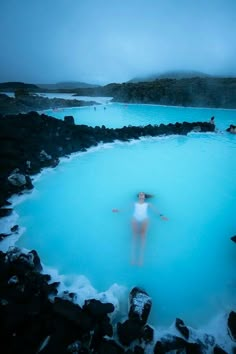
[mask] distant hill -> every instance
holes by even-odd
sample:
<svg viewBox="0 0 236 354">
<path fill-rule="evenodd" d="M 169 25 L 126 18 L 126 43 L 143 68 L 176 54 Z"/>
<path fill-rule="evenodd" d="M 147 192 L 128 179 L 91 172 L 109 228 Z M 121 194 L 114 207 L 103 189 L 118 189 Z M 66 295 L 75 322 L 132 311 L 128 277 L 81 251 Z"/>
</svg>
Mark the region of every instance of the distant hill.
<svg viewBox="0 0 236 354">
<path fill-rule="evenodd" d="M 206 107 L 229 108 L 236 108 L 236 78 L 203 77 L 193 77 L 191 78 L 183 78 L 179 79 L 163 78 L 152 81 L 141 82 L 135 83 L 111 84 L 98 89 L 87 89 L 94 92 L 96 90 L 96 96 L 108 96 L 113 97 L 113 102 L 132 103 L 140 103 L 190 107 Z M 88 91 L 86 95 L 91 96 Z"/>
<path fill-rule="evenodd" d="M 34 90 L 39 90 L 39 87 L 37 85 L 24 83 L 22 82 L 3 82 L 5 83 L 0 83 L 0 90 L 3 91 L 13 91 L 21 89 L 25 90 L 36 91 Z"/>
<path fill-rule="evenodd" d="M 90 84 L 82 82 L 58 82 L 60 83 L 50 84 L 38 84 L 36 85 L 42 89 L 52 90 L 57 89 L 55 90 L 61 89 L 59 90 L 64 89 L 69 90 L 67 89 L 85 88 L 92 88 L 101 87 L 98 85 Z"/>
<path fill-rule="evenodd" d="M 208 78 L 212 77 L 211 75 L 198 71 L 187 71 L 181 70 L 183 71 L 169 71 L 159 75 L 158 79 L 166 78 L 175 79 L 181 79 L 198 77 L 201 78 Z"/>
<path fill-rule="evenodd" d="M 202 72 L 196 71 L 189 71 L 181 70 L 179 71 L 169 71 L 159 74 L 154 74 L 141 77 L 137 77 L 130 80 L 129 83 L 148 82 L 154 81 L 160 79 L 177 79 L 192 78 L 197 77 L 204 78 L 208 78 L 212 77 L 212 76 Z"/>
</svg>

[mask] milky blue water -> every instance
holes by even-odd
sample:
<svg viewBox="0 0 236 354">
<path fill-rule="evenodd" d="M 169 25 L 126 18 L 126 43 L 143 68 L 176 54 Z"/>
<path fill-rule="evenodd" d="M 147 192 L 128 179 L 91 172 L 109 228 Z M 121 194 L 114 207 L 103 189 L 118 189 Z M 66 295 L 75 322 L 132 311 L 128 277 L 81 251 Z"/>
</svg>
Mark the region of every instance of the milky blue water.
<svg viewBox="0 0 236 354">
<path fill-rule="evenodd" d="M 36 249 L 45 265 L 58 269 L 61 274 L 69 275 L 74 274 L 86 276 L 98 292 L 105 291 L 114 283 L 125 286 L 128 290 L 137 285 L 145 289 L 154 300 L 149 322 L 154 325 L 170 325 L 177 317 L 181 317 L 188 325 L 197 326 L 205 323 L 217 314 L 235 307 L 236 278 L 235 274 L 236 258 L 236 246 L 229 238 L 236 233 L 235 211 L 236 207 L 236 136 L 223 132 L 235 120 L 236 112 L 232 110 L 217 110 L 148 106 L 109 104 L 105 110 L 100 105 L 95 112 L 91 107 L 70 111 L 79 121 L 93 125 L 122 126 L 125 120 L 127 125 L 182 121 L 203 121 L 215 115 L 216 124 L 221 131 L 215 134 L 192 134 L 185 136 L 146 139 L 137 142 L 110 144 L 96 148 L 86 153 L 82 153 L 67 162 L 63 162 L 55 169 L 41 177 L 35 184 L 35 190 L 25 201 L 15 207 L 19 217 L 18 224 L 26 229 L 17 244 L 28 249 Z M 143 191 L 156 195 L 151 201 L 170 220 L 164 221 L 151 212 L 143 267 L 132 266 L 130 262 L 131 240 L 132 236 L 130 222 L 133 202 L 138 191 Z M 122 212 L 112 213 L 112 208 L 120 208 Z"/>
<path fill-rule="evenodd" d="M 93 106 L 83 107 L 79 109 L 78 108 L 62 109 L 57 111 L 49 110 L 44 112 L 52 116 L 63 120 L 65 115 L 73 115 L 76 124 L 84 124 L 92 126 L 100 126 L 104 125 L 110 128 L 116 128 L 131 125 L 164 124 L 188 121 L 186 122 L 209 121 L 211 116 L 215 116 L 216 125 L 220 129 L 226 129 L 229 124 L 235 124 L 236 120 L 236 110 L 223 110 L 211 108 L 210 109 L 181 107 L 171 107 L 154 105 L 122 104 L 115 103 L 113 104 L 110 103 L 106 104 L 102 104 Z"/>
</svg>

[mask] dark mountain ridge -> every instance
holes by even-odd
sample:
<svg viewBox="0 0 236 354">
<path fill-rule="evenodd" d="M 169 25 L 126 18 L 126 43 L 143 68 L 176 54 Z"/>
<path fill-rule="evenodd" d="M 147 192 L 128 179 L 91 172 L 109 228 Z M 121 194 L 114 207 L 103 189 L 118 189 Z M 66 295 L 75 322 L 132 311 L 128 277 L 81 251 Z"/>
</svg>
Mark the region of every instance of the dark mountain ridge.
<svg viewBox="0 0 236 354">
<path fill-rule="evenodd" d="M 167 105 L 197 107 L 233 108 L 236 108 L 236 78 L 212 77 L 194 77 L 190 78 L 163 78 L 152 81 L 141 82 L 135 83 L 127 82 L 120 84 L 114 82 L 104 86 L 67 89 L 60 89 L 48 90 L 40 88 L 36 85 L 20 83 L 16 83 L 14 91 L 21 89 L 30 92 L 64 92 L 74 94 L 74 96 L 109 97 L 113 97 L 113 102 L 132 103 L 141 103 Z M 0 85 L 0 91 L 6 91 L 13 87 L 13 83 L 4 83 Z M 34 109 L 38 109 L 36 106 Z"/>
<path fill-rule="evenodd" d="M 50 84 L 32 84 L 20 82 L 2 82 L 4 83 L 0 83 L 0 91 L 7 91 L 12 92 L 20 89 L 21 90 L 26 90 L 32 92 L 48 92 L 53 91 L 53 92 L 61 90 L 72 90 L 79 88 L 95 88 L 99 87 L 99 85 L 91 84 L 80 82 L 62 82 Z"/>
<path fill-rule="evenodd" d="M 8 91 L 12 91 L 21 89 L 25 90 L 29 90 L 34 91 L 39 90 L 39 88 L 38 86 L 34 84 L 30 84 L 22 82 L 2 82 L 4 83 L 0 83 L 0 91 L 4 91 L 2 90 Z"/>
<path fill-rule="evenodd" d="M 176 79 L 193 78 L 197 77 L 202 78 L 206 78 L 215 77 L 208 74 L 199 71 L 177 70 L 175 71 L 167 71 L 163 73 L 157 73 L 148 75 L 144 75 L 139 77 L 136 77 L 128 81 L 128 83 L 148 82 L 153 81 L 160 79 Z"/>
<path fill-rule="evenodd" d="M 85 83 L 83 82 L 70 81 L 66 82 L 60 82 L 53 84 L 37 84 L 37 86 L 43 89 L 47 89 L 51 90 L 56 89 L 68 89 L 85 88 L 92 88 L 99 87 L 99 85 Z"/>
<path fill-rule="evenodd" d="M 77 89 L 76 94 L 80 96 L 108 96 L 113 97 L 113 101 L 127 103 L 141 103 L 167 105 L 198 107 L 234 108 L 236 108 L 236 78 L 203 78 L 196 77 L 192 78 L 172 79 L 158 79 L 154 81 L 134 83 L 110 84 L 99 88 L 91 89 Z"/>
</svg>

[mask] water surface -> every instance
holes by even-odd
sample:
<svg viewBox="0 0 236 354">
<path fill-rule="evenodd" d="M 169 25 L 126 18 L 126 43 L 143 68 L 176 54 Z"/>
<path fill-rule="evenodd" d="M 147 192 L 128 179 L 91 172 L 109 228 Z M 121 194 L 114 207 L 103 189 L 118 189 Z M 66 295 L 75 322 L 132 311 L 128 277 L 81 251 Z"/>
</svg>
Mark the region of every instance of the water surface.
<svg viewBox="0 0 236 354">
<path fill-rule="evenodd" d="M 143 126 L 149 124 L 158 125 L 162 123 L 164 124 L 187 121 L 185 122 L 209 121 L 212 116 L 215 116 L 216 125 L 218 129 L 224 130 L 231 124 L 236 124 L 236 111 L 232 110 L 211 108 L 207 109 L 201 108 L 177 107 L 139 104 L 130 104 L 108 103 L 104 102 L 104 104 L 77 108 L 62 109 L 57 111 L 49 110 L 45 111 L 45 113 L 63 120 L 65 115 L 73 115 L 76 124 L 84 124 L 92 126 L 100 126 L 104 125 L 110 128 L 119 128 L 125 126 L 132 125 L 136 126 L 139 125 Z"/>
<path fill-rule="evenodd" d="M 36 188 L 30 197 L 16 207 L 16 211 L 20 215 L 18 223 L 27 230 L 18 242 L 19 246 L 38 251 L 43 263 L 58 270 L 69 277 L 73 274 L 83 275 L 89 279 L 93 287 L 99 292 L 107 290 L 113 283 L 123 285 L 129 289 L 137 285 L 143 287 L 153 299 L 153 307 L 150 322 L 155 325 L 170 325 L 176 317 L 182 317 L 188 325 L 198 326 L 205 323 L 215 315 L 234 307 L 236 283 L 235 270 L 235 244 L 229 239 L 235 233 L 236 187 L 236 147 L 235 136 L 222 132 L 215 134 L 196 134 L 148 139 L 139 142 L 108 144 L 87 153 L 82 153 L 68 163 L 63 163 L 49 173 L 42 176 L 35 184 Z M 131 233 L 130 222 L 133 202 L 138 191 L 143 191 L 155 194 L 152 202 L 161 212 L 169 217 L 169 222 L 162 222 L 159 217 L 151 213 L 143 267 L 131 266 L 130 261 Z M 180 111 L 187 112 L 193 120 L 201 120 L 215 112 L 209 110 L 169 108 L 169 116 L 166 108 L 148 106 L 128 106 L 135 118 L 136 111 L 146 109 L 146 124 L 154 120 L 153 108 L 165 111 L 167 120 L 180 120 Z M 228 111 L 217 111 L 216 121 L 219 126 L 227 125 L 232 117 Z M 116 215 L 110 211 L 115 207 L 124 210 Z M 114 105 L 115 110 L 121 107 L 126 110 L 124 106 Z M 122 124 L 122 114 L 117 125 Z M 220 122 L 219 116 L 224 117 Z M 136 123 L 140 123 L 139 117 Z"/>
</svg>

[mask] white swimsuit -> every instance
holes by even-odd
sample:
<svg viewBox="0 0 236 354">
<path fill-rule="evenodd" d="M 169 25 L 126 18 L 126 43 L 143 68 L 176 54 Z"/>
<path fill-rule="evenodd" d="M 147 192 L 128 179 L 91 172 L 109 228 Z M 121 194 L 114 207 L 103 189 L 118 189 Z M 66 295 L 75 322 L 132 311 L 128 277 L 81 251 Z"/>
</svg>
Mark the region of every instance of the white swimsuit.
<svg viewBox="0 0 236 354">
<path fill-rule="evenodd" d="M 147 213 L 148 203 L 144 203 L 146 202 L 142 203 L 135 203 L 135 207 L 133 216 L 137 221 L 141 222 L 147 219 L 148 217 Z"/>
</svg>

